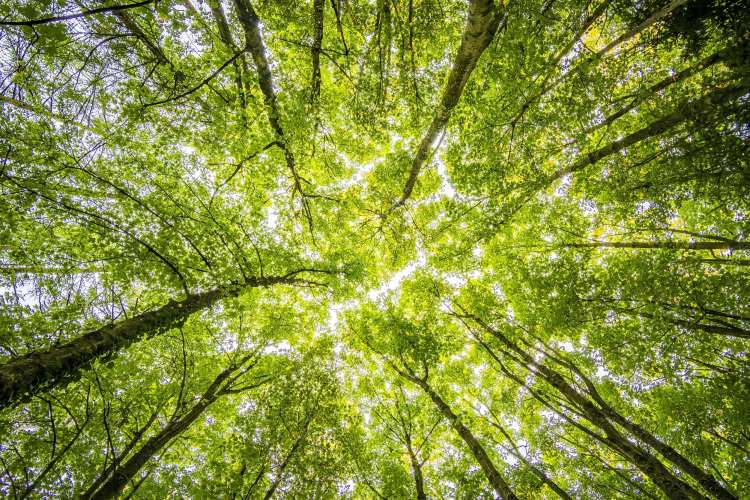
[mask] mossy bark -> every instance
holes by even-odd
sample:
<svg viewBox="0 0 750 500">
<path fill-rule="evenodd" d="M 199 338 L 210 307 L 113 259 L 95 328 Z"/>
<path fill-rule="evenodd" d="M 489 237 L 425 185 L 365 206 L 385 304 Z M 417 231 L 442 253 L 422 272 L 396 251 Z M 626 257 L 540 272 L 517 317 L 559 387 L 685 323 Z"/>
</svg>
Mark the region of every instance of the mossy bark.
<svg viewBox="0 0 750 500">
<path fill-rule="evenodd" d="M 410 198 L 420 171 L 427 160 L 432 146 L 438 135 L 445 127 L 452 113 L 460 98 L 464 88 L 481 55 L 493 39 L 504 17 L 504 11 L 495 6 L 492 0 L 473 0 L 470 5 L 468 16 L 461 43 L 455 58 L 439 105 L 436 110 L 431 124 L 423 138 L 412 161 L 408 178 L 401 197 L 393 206 L 401 206 Z"/>
<path fill-rule="evenodd" d="M 0 409 L 29 397 L 34 393 L 66 385 L 70 381 L 78 377 L 80 371 L 90 366 L 94 360 L 127 347 L 147 335 L 151 336 L 168 330 L 182 323 L 193 313 L 207 308 L 223 298 L 235 296 L 243 289 L 282 283 L 294 283 L 296 279 L 287 277 L 250 278 L 245 284 L 220 288 L 191 296 L 181 301 L 170 301 L 159 309 L 142 313 L 131 318 L 96 329 L 66 343 L 43 351 L 34 351 L 22 356 L 8 361 L 0 367 Z"/>
</svg>

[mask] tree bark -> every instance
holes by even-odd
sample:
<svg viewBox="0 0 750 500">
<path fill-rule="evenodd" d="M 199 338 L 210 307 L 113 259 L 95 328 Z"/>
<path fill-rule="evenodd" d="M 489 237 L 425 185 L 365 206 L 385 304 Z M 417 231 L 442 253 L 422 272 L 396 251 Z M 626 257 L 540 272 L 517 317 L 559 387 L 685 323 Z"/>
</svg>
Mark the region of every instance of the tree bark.
<svg viewBox="0 0 750 500">
<path fill-rule="evenodd" d="M 123 25 L 141 41 L 160 63 L 164 63 L 171 64 L 164 53 L 159 46 L 154 43 L 143 31 L 134 20 L 130 17 L 128 13 L 123 10 L 119 10 L 112 13 L 123 23 Z"/>
<path fill-rule="evenodd" d="M 618 430 L 605 411 L 567 382 L 565 378 L 556 371 L 538 362 L 529 353 L 522 349 L 499 331 L 491 327 L 475 316 L 468 316 L 518 357 L 518 361 L 523 361 L 529 371 L 542 378 L 581 411 L 582 415 L 590 422 L 604 432 L 603 442 L 624 457 L 640 470 L 669 498 L 675 500 L 689 498 L 700 499 L 706 498 L 690 485 L 676 476 L 655 456 L 646 449 L 635 444 Z"/>
<path fill-rule="evenodd" d="M 491 425 L 499 430 L 508 441 L 511 447 L 508 451 L 525 464 L 532 472 L 535 475 L 561 498 L 565 500 L 573 500 L 571 496 L 549 477 L 543 470 L 536 466 L 520 453 L 516 444 L 506 430 L 500 425 L 492 421 L 488 421 Z"/>
<path fill-rule="evenodd" d="M 546 186 L 566 175 L 580 170 L 641 141 L 658 136 L 669 130 L 677 125 L 697 117 L 706 115 L 714 111 L 716 107 L 745 94 L 749 86 L 747 81 L 741 83 L 713 91 L 713 92 L 699 99 L 683 102 L 674 112 L 623 138 L 613 142 L 606 146 L 586 154 L 582 158 L 571 165 L 560 169 L 546 179 Z"/>
<path fill-rule="evenodd" d="M 618 412 L 602 398 L 592 380 L 571 362 L 563 360 L 562 364 L 572 369 L 583 380 L 589 394 L 611 420 L 630 432 L 635 437 L 651 447 L 685 473 L 689 475 L 709 493 L 720 500 L 736 500 L 736 497 L 727 490 L 712 476 L 706 473 L 672 447 L 662 441 L 644 428 L 626 418 Z M 555 359 L 559 364 L 561 361 Z"/>
<path fill-rule="evenodd" d="M 750 250 L 750 242 L 730 241 L 691 241 L 636 241 L 614 242 L 594 241 L 592 242 L 570 243 L 565 244 L 564 247 L 575 248 L 606 248 L 663 249 L 702 250 Z"/>
<path fill-rule="evenodd" d="M 733 46 L 720 51 L 707 57 L 700 61 L 697 65 L 689 67 L 675 74 L 665 78 L 648 88 L 646 95 L 642 96 L 635 96 L 631 102 L 605 118 L 602 122 L 590 127 L 583 132 L 587 134 L 592 132 L 598 129 L 609 125 L 630 111 L 634 109 L 643 101 L 644 97 L 650 97 L 666 88 L 710 67 L 738 50 L 739 47 Z"/>
<path fill-rule="evenodd" d="M 732 325 L 726 326 L 714 325 L 684 320 L 669 318 L 664 318 L 668 321 L 677 326 L 691 330 L 700 330 L 708 333 L 731 337 L 746 338 L 750 338 L 750 331 Z M 657 319 L 656 315 L 644 312 L 638 312 L 639 316 L 651 319 Z"/>
<path fill-rule="evenodd" d="M 424 489 L 424 479 L 422 467 L 415 452 L 412 447 L 410 440 L 407 444 L 407 449 L 409 454 L 413 477 L 415 482 L 415 487 L 418 500 L 428 500 Z"/>
<path fill-rule="evenodd" d="M 145 312 L 131 318 L 93 330 L 67 343 L 42 351 L 34 351 L 22 356 L 8 361 L 0 367 L 0 409 L 22 400 L 37 392 L 65 386 L 96 359 L 127 347 L 145 335 L 151 336 L 164 332 L 186 320 L 193 313 L 209 307 L 224 298 L 236 296 L 243 290 L 248 288 L 269 286 L 277 284 L 293 284 L 302 281 L 293 277 L 296 272 L 285 276 L 273 277 L 249 278 L 245 284 L 221 288 L 190 296 L 181 301 L 171 301 L 157 310 Z"/>
<path fill-rule="evenodd" d="M 276 477 L 264 495 L 264 500 L 270 500 L 273 496 L 275 492 L 282 480 L 284 471 L 302 445 L 307 435 L 307 432 L 312 418 L 307 418 L 303 431 L 297 438 L 282 462 L 276 474 Z"/>
<path fill-rule="evenodd" d="M 277 103 L 277 98 L 273 85 L 273 79 L 259 27 L 259 19 L 249 0 L 234 0 L 240 22 L 244 30 L 246 42 L 246 50 L 250 52 L 256 68 L 260 88 L 264 97 L 269 123 L 274 132 L 278 144 L 284 153 L 287 168 L 292 176 L 294 193 L 299 193 L 302 200 L 302 207 L 312 232 L 312 213 L 302 184 L 304 180 L 297 171 L 295 158 L 287 143 L 283 129 L 280 122 L 280 115 Z"/>
<path fill-rule="evenodd" d="M 325 0 L 314 0 L 313 5 L 314 35 L 311 51 L 312 66 L 311 89 L 311 93 L 310 100 L 311 104 L 316 105 L 320 97 L 321 81 L 320 58 L 324 33 L 324 12 Z"/>
<path fill-rule="evenodd" d="M 169 443 L 183 432 L 215 401 L 224 394 L 234 380 L 230 377 L 242 368 L 245 363 L 254 356 L 248 355 L 238 363 L 231 366 L 220 373 L 204 393 L 199 400 L 189 411 L 178 418 L 174 418 L 159 432 L 153 436 L 128 460 L 122 466 L 115 469 L 108 480 L 93 494 L 88 498 L 92 500 L 103 500 L 114 498 L 119 495 L 127 484 L 150 459 L 159 452 Z"/>
<path fill-rule="evenodd" d="M 93 496 L 110 477 L 113 472 L 117 470 L 118 466 L 123 458 L 127 456 L 138 443 L 143 435 L 158 417 L 159 407 L 151 416 L 144 426 L 136 430 L 133 436 L 129 442 L 118 456 L 114 456 L 111 464 L 103 470 L 100 475 L 80 497 L 87 499 Z"/>
<path fill-rule="evenodd" d="M 737 500 L 737 498 L 723 487 L 714 477 L 706 473 L 673 448 L 660 440 L 655 436 L 637 424 L 631 422 L 625 418 L 608 405 L 605 404 L 603 408 L 609 417 L 633 434 L 636 437 L 654 449 L 660 454 L 698 482 L 708 493 L 721 500 Z"/>
<path fill-rule="evenodd" d="M 439 104 L 435 113 L 431 124 L 423 138 L 411 164 L 409 176 L 400 199 L 394 204 L 394 208 L 402 205 L 410 198 L 420 171 L 427 159 L 431 148 L 441 130 L 443 130 L 459 100 L 465 86 L 481 55 L 489 45 L 499 28 L 501 21 L 505 19 L 504 11 L 494 5 L 493 0 L 473 0 L 470 5 L 468 16 L 461 43 L 457 53 Z"/>
<path fill-rule="evenodd" d="M 237 48 L 232 38 L 227 18 L 220 3 L 216 0 L 212 0 L 208 2 L 213 17 L 217 25 L 220 39 L 227 49 L 232 53 L 237 53 Z M 232 64 L 234 69 L 235 77 L 235 84 L 238 96 L 241 105 L 244 111 L 246 104 L 245 95 L 242 78 L 242 71 L 239 62 L 235 60 Z"/>
<path fill-rule="evenodd" d="M 415 376 L 407 376 L 407 378 L 419 386 L 430 398 L 441 413 L 451 424 L 469 448 L 472 454 L 479 464 L 486 477 L 497 494 L 504 500 L 517 500 L 518 498 L 504 479 L 493 463 L 485 450 L 468 427 L 463 424 L 458 416 L 454 413 L 450 407 L 432 388 L 426 381 Z"/>
</svg>

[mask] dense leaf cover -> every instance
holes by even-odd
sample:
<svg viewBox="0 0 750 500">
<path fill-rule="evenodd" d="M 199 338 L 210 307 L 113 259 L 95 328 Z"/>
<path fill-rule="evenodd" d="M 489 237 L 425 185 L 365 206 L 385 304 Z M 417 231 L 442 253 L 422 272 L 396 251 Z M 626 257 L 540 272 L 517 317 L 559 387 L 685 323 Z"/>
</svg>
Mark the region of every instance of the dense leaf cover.
<svg viewBox="0 0 750 500">
<path fill-rule="evenodd" d="M 125 1 L 7 0 L 0 7 L 0 495 L 11 498 L 616 498 L 750 498 L 750 10 L 743 0 L 311 0 L 165 0 Z"/>
</svg>

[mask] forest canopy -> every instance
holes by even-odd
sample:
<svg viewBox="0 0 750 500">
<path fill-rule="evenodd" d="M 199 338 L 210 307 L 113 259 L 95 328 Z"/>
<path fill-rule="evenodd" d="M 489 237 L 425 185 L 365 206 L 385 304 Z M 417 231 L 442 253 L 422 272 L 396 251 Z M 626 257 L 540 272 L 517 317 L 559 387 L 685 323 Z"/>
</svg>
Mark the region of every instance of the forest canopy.
<svg viewBox="0 0 750 500">
<path fill-rule="evenodd" d="M 102 0 L 4 0 L 0 9 L 0 495 L 9 498 L 263 498 L 750 499 L 750 9 L 744 0 Z"/>
</svg>

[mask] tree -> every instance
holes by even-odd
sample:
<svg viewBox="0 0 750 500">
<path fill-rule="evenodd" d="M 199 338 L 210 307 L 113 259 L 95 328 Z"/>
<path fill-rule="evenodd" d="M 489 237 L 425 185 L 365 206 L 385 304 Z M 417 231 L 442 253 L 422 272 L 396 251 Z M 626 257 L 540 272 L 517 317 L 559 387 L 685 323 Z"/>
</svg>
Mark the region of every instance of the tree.
<svg viewBox="0 0 750 500">
<path fill-rule="evenodd" d="M 162 0 L 121 2 L 11 0 L 0 6 L 0 495 L 11 498 L 704 498 L 725 499 L 750 497 L 750 362 L 750 239 L 750 12 L 741 0 L 509 0 L 316 0 L 292 2 Z"/>
</svg>

